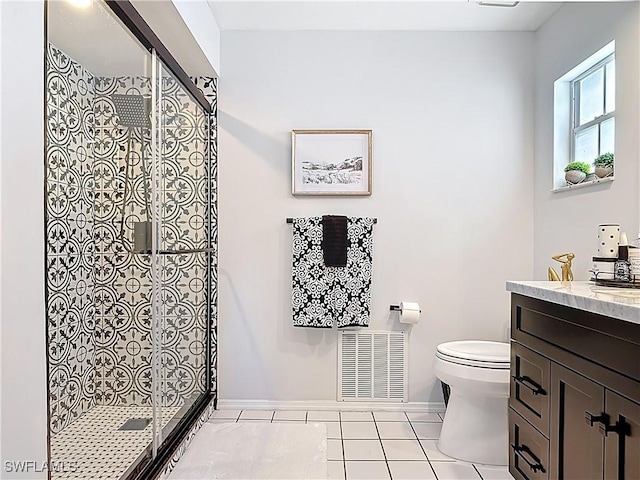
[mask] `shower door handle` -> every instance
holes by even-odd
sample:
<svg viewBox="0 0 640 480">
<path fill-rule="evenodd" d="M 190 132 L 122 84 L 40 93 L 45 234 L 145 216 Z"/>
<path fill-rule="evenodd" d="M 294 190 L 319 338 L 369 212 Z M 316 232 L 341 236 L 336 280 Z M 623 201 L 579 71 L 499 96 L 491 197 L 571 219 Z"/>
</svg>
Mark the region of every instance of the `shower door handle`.
<svg viewBox="0 0 640 480">
<path fill-rule="evenodd" d="M 188 249 L 166 250 L 158 250 L 156 254 L 163 255 L 175 255 L 179 254 L 202 253 L 211 253 L 216 251 L 216 249 L 211 247 L 206 248 Z M 152 250 L 140 250 L 138 251 L 131 251 L 131 253 L 147 255 L 150 255 L 154 253 Z"/>
<path fill-rule="evenodd" d="M 188 249 L 166 250 L 160 250 L 157 252 L 161 255 L 181 254 L 196 253 L 206 253 L 215 252 L 217 249 L 210 247 L 206 248 Z"/>
</svg>

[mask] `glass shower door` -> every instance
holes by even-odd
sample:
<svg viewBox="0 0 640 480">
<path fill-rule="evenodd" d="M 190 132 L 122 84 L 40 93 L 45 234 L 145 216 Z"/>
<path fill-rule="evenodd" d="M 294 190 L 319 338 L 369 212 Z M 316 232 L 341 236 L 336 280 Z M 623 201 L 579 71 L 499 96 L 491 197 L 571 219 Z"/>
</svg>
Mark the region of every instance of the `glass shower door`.
<svg viewBox="0 0 640 480">
<path fill-rule="evenodd" d="M 185 88 L 103 1 L 95 0 L 87 9 L 77 9 L 68 2 L 47 1 L 46 92 L 46 283 L 50 461 L 73 466 L 75 478 L 124 478 L 151 464 L 167 439 L 193 407 L 207 390 L 207 364 L 209 207 L 207 187 L 209 180 L 208 126 L 206 114 Z M 52 472 L 52 479 L 62 478 L 62 472 Z"/>
<path fill-rule="evenodd" d="M 115 478 L 126 475 L 134 463 L 148 458 L 147 451 L 153 440 L 151 422 L 154 405 L 154 317 L 150 302 L 154 291 L 150 248 L 146 247 L 144 234 L 151 222 L 152 91 L 152 55 L 102 1 L 95 1 L 85 9 L 74 8 L 69 2 L 47 2 L 46 112 L 47 262 L 47 309 L 49 381 L 50 461 L 73 465 L 78 478 Z M 64 472 L 52 472 L 54 479 Z"/>
<path fill-rule="evenodd" d="M 153 299 L 154 309 L 154 342 L 155 420 L 154 451 L 172 431 L 207 389 L 207 341 L 208 309 L 207 295 L 208 215 L 208 123 L 206 113 L 179 81 L 154 54 L 155 124 L 153 175 L 153 234 L 154 241 L 152 257 L 154 268 Z"/>
</svg>

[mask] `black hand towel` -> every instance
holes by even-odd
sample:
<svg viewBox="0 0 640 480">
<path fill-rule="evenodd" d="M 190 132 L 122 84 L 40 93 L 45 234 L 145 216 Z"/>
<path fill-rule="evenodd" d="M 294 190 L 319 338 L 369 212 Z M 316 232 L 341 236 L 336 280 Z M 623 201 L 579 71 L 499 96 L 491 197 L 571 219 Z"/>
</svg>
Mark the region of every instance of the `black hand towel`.
<svg viewBox="0 0 640 480">
<path fill-rule="evenodd" d="M 347 264 L 347 216 L 322 216 L 323 235 L 322 246 L 325 265 L 343 267 Z"/>
</svg>

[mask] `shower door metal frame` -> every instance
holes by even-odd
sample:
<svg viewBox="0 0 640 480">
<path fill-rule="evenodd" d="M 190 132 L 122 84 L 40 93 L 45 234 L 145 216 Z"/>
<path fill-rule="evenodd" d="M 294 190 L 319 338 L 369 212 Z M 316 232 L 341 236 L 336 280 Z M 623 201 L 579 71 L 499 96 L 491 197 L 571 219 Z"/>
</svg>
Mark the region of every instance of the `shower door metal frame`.
<svg viewBox="0 0 640 480">
<path fill-rule="evenodd" d="M 197 101 L 207 114 L 212 114 L 212 107 L 207 101 L 205 96 L 196 86 L 188 75 L 182 68 L 166 47 L 149 26 L 131 3 L 129 0 L 104 0 L 114 13 L 149 52 L 155 50 L 157 55 L 164 63 L 174 76 L 179 79 L 182 84 Z"/>
</svg>

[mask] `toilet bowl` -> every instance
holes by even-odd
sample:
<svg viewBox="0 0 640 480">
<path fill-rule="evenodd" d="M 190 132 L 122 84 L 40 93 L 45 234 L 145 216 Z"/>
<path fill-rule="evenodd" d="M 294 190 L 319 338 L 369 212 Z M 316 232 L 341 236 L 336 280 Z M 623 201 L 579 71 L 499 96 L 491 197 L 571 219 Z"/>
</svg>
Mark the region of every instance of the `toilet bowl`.
<svg viewBox="0 0 640 480">
<path fill-rule="evenodd" d="M 510 345 L 506 343 L 482 341 L 457 341 L 438 344 L 434 365 L 436 376 L 444 383 L 449 385 L 451 392 L 438 444 L 439 450 L 450 457 L 469 462 L 494 465 L 508 465 L 508 409 L 510 362 Z"/>
</svg>

